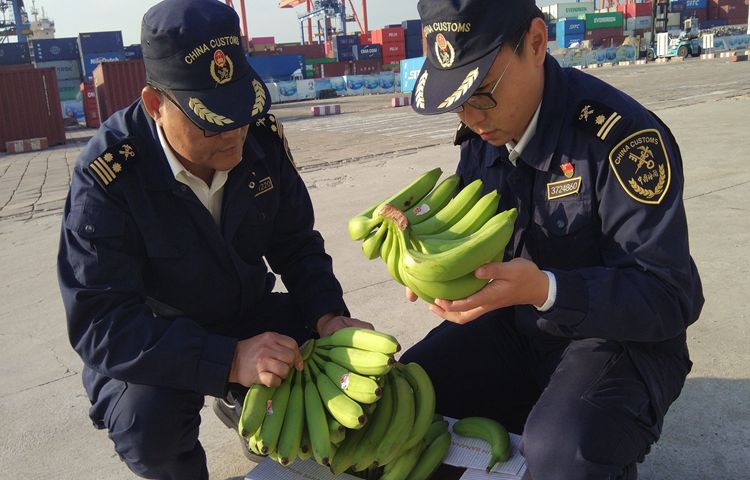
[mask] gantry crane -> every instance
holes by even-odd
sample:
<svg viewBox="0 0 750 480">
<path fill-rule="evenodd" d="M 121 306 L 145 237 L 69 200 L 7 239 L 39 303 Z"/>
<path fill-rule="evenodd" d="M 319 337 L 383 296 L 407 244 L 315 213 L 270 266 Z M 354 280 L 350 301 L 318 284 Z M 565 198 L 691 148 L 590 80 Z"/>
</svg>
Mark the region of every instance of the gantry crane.
<svg viewBox="0 0 750 480">
<path fill-rule="evenodd" d="M 17 37 L 17 42 L 21 43 L 25 43 L 31 31 L 27 13 L 24 4 L 24 0 L 0 0 L 0 43 L 8 42 L 11 35 Z"/>
<path fill-rule="evenodd" d="M 356 22 L 359 28 L 362 33 L 368 33 L 367 6 L 366 0 L 362 0 L 362 16 L 358 15 L 357 11 L 353 4 L 352 0 L 281 0 L 278 4 L 279 8 L 292 8 L 302 5 L 306 5 L 306 12 L 298 15 L 302 36 L 302 41 L 305 42 L 304 27 L 304 23 L 307 22 L 307 43 L 313 43 L 313 20 L 317 20 L 318 28 L 318 32 L 317 36 L 322 37 L 327 41 L 329 34 L 333 33 L 333 28 L 330 22 L 340 19 L 341 25 L 340 33 L 346 34 L 346 26 L 347 22 L 352 21 Z M 347 16 L 347 2 L 351 12 L 351 16 Z M 325 25 L 320 24 L 322 18 Z"/>
</svg>

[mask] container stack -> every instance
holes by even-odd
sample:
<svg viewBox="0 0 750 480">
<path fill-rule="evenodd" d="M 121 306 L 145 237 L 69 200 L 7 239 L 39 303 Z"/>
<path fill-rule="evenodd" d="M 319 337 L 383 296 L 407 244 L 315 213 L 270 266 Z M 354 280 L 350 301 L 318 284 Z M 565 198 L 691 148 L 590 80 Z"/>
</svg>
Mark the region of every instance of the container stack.
<svg viewBox="0 0 750 480">
<path fill-rule="evenodd" d="M 400 64 L 400 61 L 406 58 L 405 35 L 403 27 L 390 27 L 372 31 L 372 43 L 381 45 L 383 54 L 383 65 L 394 64 L 392 63 Z"/>
<path fill-rule="evenodd" d="M 80 92 L 80 84 L 82 80 L 82 71 L 80 61 L 80 55 L 77 37 L 70 38 L 32 40 L 30 44 L 36 68 L 54 68 L 56 72 L 58 89 L 60 97 L 63 116 L 67 125 L 76 125 L 84 120 L 83 104 Z"/>
<path fill-rule="evenodd" d="M 101 63 L 119 61 L 124 61 L 126 58 L 122 35 L 121 31 L 111 31 L 107 32 L 101 32 L 81 33 L 78 37 L 78 45 L 80 54 L 84 80 L 88 82 L 93 81 L 93 70 Z"/>
<path fill-rule="evenodd" d="M 127 61 L 102 63 L 93 71 L 93 80 L 98 108 L 99 118 L 104 121 L 117 111 L 128 106 L 140 97 L 141 91 L 145 85 L 146 79 L 145 65 L 142 59 Z"/>
<path fill-rule="evenodd" d="M 402 24 L 405 34 L 405 41 L 406 59 L 422 57 L 425 53 L 423 48 L 422 33 L 422 24 L 420 20 L 405 20 Z"/>
<path fill-rule="evenodd" d="M 248 56 L 248 60 L 251 66 L 262 79 L 265 83 L 271 83 L 277 81 L 288 81 L 299 70 L 303 76 L 306 69 L 304 55 L 298 54 L 282 55 L 256 55 Z"/>
<path fill-rule="evenodd" d="M 333 49 L 332 50 L 333 57 L 339 62 L 347 62 L 355 60 L 354 53 L 354 48 L 359 45 L 359 37 L 355 35 L 340 35 L 333 37 L 332 42 Z"/>
<path fill-rule="evenodd" d="M 623 13 L 619 12 L 599 12 L 585 15 L 585 36 L 586 40 L 590 40 L 594 47 L 611 47 L 621 45 L 625 38 L 623 31 Z"/>
<path fill-rule="evenodd" d="M 574 18 L 563 18 L 558 20 L 557 19 L 556 33 L 558 46 L 561 48 L 568 48 L 575 44 L 580 44 L 585 38 L 585 28 L 586 24 L 585 20 Z"/>
</svg>

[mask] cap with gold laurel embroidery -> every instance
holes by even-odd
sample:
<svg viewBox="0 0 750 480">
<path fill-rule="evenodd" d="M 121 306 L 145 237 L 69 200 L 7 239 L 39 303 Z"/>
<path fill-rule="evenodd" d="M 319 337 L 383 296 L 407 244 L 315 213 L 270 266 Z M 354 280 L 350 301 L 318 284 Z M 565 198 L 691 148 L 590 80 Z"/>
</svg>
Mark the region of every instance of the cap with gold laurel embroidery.
<svg viewBox="0 0 750 480">
<path fill-rule="evenodd" d="M 483 82 L 504 42 L 521 28 L 539 11 L 534 0 L 419 0 L 418 7 L 427 43 L 427 57 L 412 94 L 411 104 L 416 113 L 428 115 L 451 112 L 465 102 Z"/>
<path fill-rule="evenodd" d="M 147 11 L 143 18 L 141 32 L 141 41 L 148 82 L 162 89 L 168 90 L 191 121 L 204 130 L 221 132 L 239 128 L 265 115 L 270 108 L 270 95 L 263 81 L 249 65 L 242 43 L 239 19 L 234 9 L 217 0 L 163 0 Z"/>
</svg>

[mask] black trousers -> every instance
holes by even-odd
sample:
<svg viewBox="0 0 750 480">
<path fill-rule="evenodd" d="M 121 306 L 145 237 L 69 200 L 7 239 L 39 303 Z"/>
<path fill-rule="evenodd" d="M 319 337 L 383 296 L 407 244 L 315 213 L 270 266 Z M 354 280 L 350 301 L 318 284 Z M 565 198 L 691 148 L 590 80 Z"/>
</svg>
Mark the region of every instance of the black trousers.
<svg viewBox="0 0 750 480">
<path fill-rule="evenodd" d="M 464 326 L 443 322 L 400 358 L 402 362 L 417 362 L 426 369 L 436 388 L 438 413 L 453 417 L 482 416 L 497 419 L 510 431 L 522 435 L 522 449 L 533 480 L 616 479 L 637 479 L 636 462 L 641 462 L 659 436 L 666 409 L 679 394 L 691 366 L 686 347 L 664 353 L 658 348 L 642 348 L 625 343 L 594 338 L 570 340 L 544 333 L 531 324 L 517 320 L 515 310 L 511 308 L 492 312 Z"/>
<path fill-rule="evenodd" d="M 129 383 L 113 379 L 105 379 L 92 402 L 89 414 L 96 427 L 106 428 L 118 455 L 136 475 L 144 478 L 166 480 L 195 480 L 208 478 L 205 453 L 199 441 L 200 412 L 205 402 L 204 395 L 196 392 Z M 299 321 L 302 317 L 287 294 L 274 293 L 269 295 L 259 308 L 257 318 L 242 331 L 235 332 L 237 338 L 248 338 L 267 331 L 274 331 L 294 338 L 301 344 L 311 336 L 311 331 Z M 97 375 L 90 370 L 85 370 L 84 375 Z M 102 379 L 98 379 L 96 383 L 101 384 Z"/>
</svg>

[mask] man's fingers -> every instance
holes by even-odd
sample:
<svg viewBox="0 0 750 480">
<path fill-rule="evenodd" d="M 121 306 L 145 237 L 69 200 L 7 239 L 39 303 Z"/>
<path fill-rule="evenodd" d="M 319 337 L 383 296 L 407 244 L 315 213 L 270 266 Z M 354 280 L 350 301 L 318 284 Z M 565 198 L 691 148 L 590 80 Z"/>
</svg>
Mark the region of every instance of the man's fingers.
<svg viewBox="0 0 750 480">
<path fill-rule="evenodd" d="M 407 287 L 405 287 L 405 296 L 408 302 L 416 302 L 418 298 L 416 294 Z"/>
<path fill-rule="evenodd" d="M 274 342 L 280 346 L 290 350 L 299 350 L 296 340 L 288 336 L 283 335 L 276 333 L 272 333 Z"/>
<path fill-rule="evenodd" d="M 264 373 L 268 373 L 276 376 L 282 379 L 286 378 L 290 372 L 292 364 L 274 358 L 266 357 L 259 360 L 257 367 L 260 376 Z"/>
<path fill-rule="evenodd" d="M 259 382 L 265 386 L 274 388 L 280 386 L 283 380 L 278 376 L 274 374 L 269 372 L 264 371 L 259 373 Z"/>
</svg>

